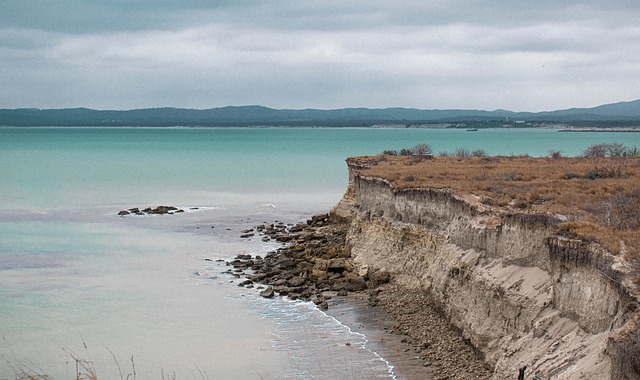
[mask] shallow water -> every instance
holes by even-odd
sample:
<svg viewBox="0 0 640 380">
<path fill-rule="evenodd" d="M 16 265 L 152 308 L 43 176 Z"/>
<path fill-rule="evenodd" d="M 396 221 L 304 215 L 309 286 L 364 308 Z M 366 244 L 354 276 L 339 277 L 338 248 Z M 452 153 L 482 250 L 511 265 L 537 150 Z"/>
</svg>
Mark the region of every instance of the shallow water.
<svg viewBox="0 0 640 380">
<path fill-rule="evenodd" d="M 348 174 L 343 160 L 349 155 L 367 155 L 428 142 L 436 151 L 460 148 L 483 149 L 490 154 L 517 154 L 546 155 L 550 148 L 574 155 L 593 143 L 606 141 L 640 145 L 640 134 L 596 133 L 560 133 L 548 130 L 493 130 L 474 132 L 439 130 L 268 128 L 253 129 L 37 128 L 0 128 L 0 337 L 0 379 L 14 378 L 16 370 L 29 369 L 61 379 L 73 378 L 76 357 L 91 361 L 100 378 L 119 378 L 118 366 L 125 375 L 132 371 L 131 356 L 139 378 L 156 378 L 175 372 L 177 378 L 393 378 L 393 371 L 383 358 L 363 346 L 366 339 L 306 303 L 261 299 L 255 291 L 236 286 L 237 280 L 220 273 L 227 268 L 216 259 L 229 259 L 240 253 L 265 254 L 275 245 L 239 238 L 240 231 L 265 221 L 297 222 L 336 204 L 345 188 Z M 184 214 L 117 218 L 119 209 L 162 205 L 198 208 Z"/>
</svg>

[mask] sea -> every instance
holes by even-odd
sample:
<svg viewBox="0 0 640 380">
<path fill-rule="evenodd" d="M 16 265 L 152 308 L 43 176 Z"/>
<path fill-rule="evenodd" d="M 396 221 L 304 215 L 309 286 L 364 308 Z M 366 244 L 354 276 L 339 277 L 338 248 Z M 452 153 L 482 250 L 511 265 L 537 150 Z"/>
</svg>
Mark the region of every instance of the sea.
<svg viewBox="0 0 640 380">
<path fill-rule="evenodd" d="M 516 155 L 547 156 L 552 149 L 573 156 L 595 143 L 612 142 L 640 146 L 640 133 L 589 132 L 565 133 L 552 129 L 482 129 L 475 132 L 458 129 L 340 128 L 91 128 L 31 128 L 1 127 L 0 132 L 0 379 L 33 378 L 76 379 L 77 373 L 94 374 L 99 379 L 388 379 L 403 378 L 385 357 L 369 347 L 367 334 L 345 325 L 308 303 L 284 298 L 263 299 L 256 290 L 237 286 L 239 279 L 224 273 L 228 268 L 224 262 L 240 254 L 265 255 L 279 245 L 259 238 L 241 238 L 242 231 L 266 222 L 296 223 L 328 210 L 339 201 L 347 185 L 346 157 L 429 144 L 435 152 L 480 149 L 491 155 Z M 121 209 L 154 207 L 161 205 L 176 206 L 186 211 L 171 215 L 117 216 Z"/>
</svg>

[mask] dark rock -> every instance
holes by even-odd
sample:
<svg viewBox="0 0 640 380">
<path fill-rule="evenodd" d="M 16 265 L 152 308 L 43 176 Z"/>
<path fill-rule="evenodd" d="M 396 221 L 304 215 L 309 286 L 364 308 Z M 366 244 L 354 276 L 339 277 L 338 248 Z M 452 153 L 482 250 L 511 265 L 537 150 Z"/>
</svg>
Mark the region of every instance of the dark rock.
<svg viewBox="0 0 640 380">
<path fill-rule="evenodd" d="M 230 262 L 225 263 L 228 264 L 226 265 L 232 266 L 235 268 L 244 267 L 245 265 L 245 263 L 243 261 L 239 260 L 234 260 Z"/>
<path fill-rule="evenodd" d="M 289 251 L 294 252 L 301 252 L 305 250 L 305 245 L 303 244 L 295 244 L 288 247 L 288 249 Z"/>
<path fill-rule="evenodd" d="M 328 218 L 328 214 L 317 214 L 319 215 L 315 215 L 309 220 L 307 222 L 308 225 L 316 225 L 320 223 L 324 223 Z"/>
<path fill-rule="evenodd" d="M 256 226 L 254 230 L 261 235 L 263 240 L 274 240 L 284 243 L 283 247 L 269 253 L 263 258 L 253 260 L 252 268 L 255 272 L 246 276 L 249 280 L 269 285 L 275 294 L 287 295 L 292 299 L 312 300 L 321 309 L 328 308 L 327 299 L 320 293 L 331 290 L 338 291 L 340 295 L 347 295 L 349 291 L 359 291 L 367 288 L 366 280 L 355 273 L 349 249 L 345 249 L 345 242 L 348 225 L 344 223 L 335 223 L 329 220 L 327 214 L 321 214 L 310 218 L 307 224 L 301 223 L 287 227 L 280 221 L 270 225 L 266 223 Z M 241 266 L 236 262 L 232 262 L 235 266 Z"/>
<path fill-rule="evenodd" d="M 376 271 L 369 275 L 369 285 L 372 287 L 376 287 L 383 284 L 388 283 L 391 279 L 391 275 L 388 271 L 381 270 L 377 271 Z"/>
<path fill-rule="evenodd" d="M 158 206 L 158 207 L 152 210 L 151 209 L 151 213 L 156 214 L 166 214 L 170 212 L 171 211 L 176 211 L 177 209 L 176 207 L 170 206 Z"/>
<path fill-rule="evenodd" d="M 120 216 L 130 215 L 130 212 L 126 210 L 122 210 L 120 211 L 119 211 L 117 215 Z"/>
<path fill-rule="evenodd" d="M 243 233 L 245 234 L 241 234 L 240 237 L 242 238 L 246 238 L 253 237 L 254 235 L 254 233 Z"/>
<path fill-rule="evenodd" d="M 264 281 L 267 277 L 267 275 L 265 274 L 259 273 L 261 274 L 255 274 L 247 276 L 247 278 L 248 278 L 255 282 L 260 282 Z"/>
<path fill-rule="evenodd" d="M 283 296 L 287 296 L 289 292 L 289 289 L 285 286 L 277 286 L 273 288 L 279 295 Z"/>
<path fill-rule="evenodd" d="M 327 268 L 327 272 L 341 274 L 348 270 L 347 269 L 345 261 L 341 259 L 337 260 L 335 260 L 329 263 L 328 267 Z"/>
<path fill-rule="evenodd" d="M 293 238 L 293 236 L 288 234 L 281 234 L 283 233 L 275 235 L 275 240 L 279 241 L 280 242 L 287 242 L 292 240 Z"/>
<path fill-rule="evenodd" d="M 295 277 L 291 279 L 287 281 L 287 282 L 290 287 L 298 287 L 303 285 L 307 280 L 307 278 L 303 277 Z"/>
<path fill-rule="evenodd" d="M 268 287 L 268 288 L 260 292 L 260 296 L 264 297 L 265 298 L 272 298 L 275 296 L 275 292 L 273 288 L 274 287 Z"/>
<path fill-rule="evenodd" d="M 354 275 L 348 277 L 347 280 L 345 288 L 346 290 L 354 292 L 365 290 L 367 287 L 365 280 L 361 277 L 360 277 L 355 274 L 352 274 Z"/>
<path fill-rule="evenodd" d="M 279 268 L 284 269 L 289 269 L 293 268 L 297 265 L 297 261 L 289 258 L 283 257 L 282 259 L 278 260 L 277 265 Z"/>
<path fill-rule="evenodd" d="M 159 206 L 155 208 L 148 207 L 142 210 L 137 207 L 131 208 L 128 210 L 124 210 L 119 213 L 119 215 L 128 215 L 122 212 L 128 211 L 128 213 L 137 215 L 152 214 L 170 214 L 184 212 L 184 210 L 179 209 L 173 206 Z"/>
<path fill-rule="evenodd" d="M 305 227 L 301 225 L 296 225 L 292 227 L 289 230 L 290 233 L 300 232 L 303 231 Z"/>
</svg>

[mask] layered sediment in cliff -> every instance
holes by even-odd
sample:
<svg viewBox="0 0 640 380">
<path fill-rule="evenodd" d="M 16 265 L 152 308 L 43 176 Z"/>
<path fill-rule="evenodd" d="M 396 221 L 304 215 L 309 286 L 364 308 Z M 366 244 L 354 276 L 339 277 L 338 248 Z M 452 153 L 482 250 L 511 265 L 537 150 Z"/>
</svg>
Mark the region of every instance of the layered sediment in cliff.
<svg viewBox="0 0 640 380">
<path fill-rule="evenodd" d="M 332 212 L 334 218 L 351 219 L 346 246 L 362 274 L 382 270 L 392 273 L 395 283 L 402 289 L 421 291 L 483 356 L 486 364 L 492 368 L 496 379 L 515 378 L 524 366 L 527 379 L 637 379 L 638 359 L 630 358 L 637 343 L 638 320 L 637 299 L 625 279 L 625 263 L 601 249 L 595 244 L 558 235 L 557 219 L 549 215 L 513 213 L 481 204 L 471 195 L 463 195 L 440 189 L 397 189 L 383 179 L 361 175 L 359 161 L 350 159 L 350 186 L 342 201 Z"/>
</svg>

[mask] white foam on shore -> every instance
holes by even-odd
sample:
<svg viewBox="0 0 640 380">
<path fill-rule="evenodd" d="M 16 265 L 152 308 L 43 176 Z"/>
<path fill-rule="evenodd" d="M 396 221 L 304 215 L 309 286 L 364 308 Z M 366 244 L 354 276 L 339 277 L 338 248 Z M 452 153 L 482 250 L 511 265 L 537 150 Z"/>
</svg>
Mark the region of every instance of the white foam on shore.
<svg viewBox="0 0 640 380">
<path fill-rule="evenodd" d="M 211 206 L 186 206 L 177 208 L 184 210 L 184 212 L 189 213 L 199 212 L 208 211 L 212 211 L 224 209 L 223 207 Z"/>
<path fill-rule="evenodd" d="M 312 302 L 295 300 L 291 300 L 286 297 L 280 297 L 276 299 L 263 299 L 258 296 L 255 302 L 259 303 L 264 317 L 276 321 L 277 330 L 273 332 L 274 336 L 273 344 L 276 349 L 288 352 L 290 359 L 290 368 L 284 377 L 291 378 L 321 378 L 329 373 L 338 374 L 350 374 L 350 378 L 385 379 L 397 379 L 393 366 L 379 354 L 367 347 L 368 340 L 366 335 L 355 331 L 332 316 L 318 309 Z"/>
</svg>

